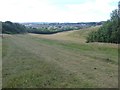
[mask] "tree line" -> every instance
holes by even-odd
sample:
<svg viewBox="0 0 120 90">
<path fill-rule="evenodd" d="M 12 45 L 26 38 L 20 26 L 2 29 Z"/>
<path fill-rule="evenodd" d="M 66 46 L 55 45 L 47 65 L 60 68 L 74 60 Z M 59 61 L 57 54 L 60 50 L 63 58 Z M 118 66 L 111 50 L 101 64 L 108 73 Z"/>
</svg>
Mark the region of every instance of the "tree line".
<svg viewBox="0 0 120 90">
<path fill-rule="evenodd" d="M 14 23 L 10 21 L 5 21 L 7 22 L 2 22 L 2 33 L 11 34 L 17 34 L 30 33 L 43 34 L 51 34 L 65 31 L 75 30 L 75 28 L 67 27 L 62 29 L 58 29 L 50 28 L 51 29 L 47 28 L 37 28 L 27 27 L 23 25 L 18 23 Z"/>
<path fill-rule="evenodd" d="M 2 33 L 10 34 L 14 34 L 25 33 L 27 32 L 27 28 L 25 26 L 18 23 L 13 23 L 9 21 L 5 21 L 7 22 L 2 22 Z"/>
<path fill-rule="evenodd" d="M 43 34 L 52 34 L 60 32 L 68 31 L 73 30 L 78 30 L 78 29 L 67 27 L 61 28 L 63 29 L 53 28 L 34 28 L 28 27 L 30 28 L 26 31 L 29 33 Z"/>
<path fill-rule="evenodd" d="M 93 31 L 90 33 L 89 34 L 87 38 L 87 42 L 100 42 L 115 43 L 120 43 L 120 0 L 118 3 L 118 9 L 116 9 L 113 11 L 112 11 L 110 20 L 107 20 L 98 31 Z"/>
<path fill-rule="evenodd" d="M 91 26 L 99 25 L 100 24 L 101 26 L 102 22 L 93 22 L 79 23 L 61 23 L 57 24 L 59 23 L 54 23 L 46 24 L 46 26 L 41 26 L 34 28 L 36 27 L 28 26 L 23 25 L 25 24 L 14 23 L 10 21 L 5 21 L 7 22 L 2 22 L 2 33 L 13 34 L 25 33 L 29 33 L 44 34 L 52 34 L 60 32 L 69 31 L 74 30 L 78 30 L 83 28 L 87 28 Z M 83 24 L 85 25 L 82 25 Z"/>
</svg>

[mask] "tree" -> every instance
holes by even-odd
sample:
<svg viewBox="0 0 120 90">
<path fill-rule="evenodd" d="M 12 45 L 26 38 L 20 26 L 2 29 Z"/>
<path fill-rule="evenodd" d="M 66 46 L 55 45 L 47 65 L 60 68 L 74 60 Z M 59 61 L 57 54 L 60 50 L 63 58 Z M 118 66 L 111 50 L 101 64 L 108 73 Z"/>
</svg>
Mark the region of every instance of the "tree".
<svg viewBox="0 0 120 90">
<path fill-rule="evenodd" d="M 2 33 L 11 34 L 25 33 L 26 33 L 27 28 L 23 25 L 17 23 L 13 23 L 9 21 L 5 21 L 7 22 L 2 22 Z"/>
<path fill-rule="evenodd" d="M 118 7 L 118 15 L 120 19 L 120 2 L 119 0 Z"/>
<path fill-rule="evenodd" d="M 120 43 L 120 0 L 118 4 L 118 9 L 116 9 L 113 11 L 112 12 L 110 15 L 111 17 L 111 19 L 105 22 L 101 28 L 97 31 L 93 32 L 90 33 L 87 38 L 87 42 L 94 42 L 92 41 L 97 42 L 105 42 L 116 43 Z"/>
</svg>

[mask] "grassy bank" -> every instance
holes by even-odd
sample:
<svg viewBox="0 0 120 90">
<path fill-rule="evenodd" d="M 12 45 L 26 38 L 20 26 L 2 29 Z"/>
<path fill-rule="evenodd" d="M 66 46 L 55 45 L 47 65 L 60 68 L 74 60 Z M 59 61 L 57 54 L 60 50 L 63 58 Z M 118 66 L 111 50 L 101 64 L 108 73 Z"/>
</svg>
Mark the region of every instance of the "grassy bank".
<svg viewBox="0 0 120 90">
<path fill-rule="evenodd" d="M 87 88 L 92 87 L 96 88 L 103 87 L 117 87 L 118 85 L 118 67 L 117 62 L 118 64 L 118 58 L 117 45 L 113 44 L 91 43 L 85 43 L 85 35 L 88 34 L 83 32 L 89 32 L 88 30 L 84 31 L 65 32 L 57 34 L 51 35 L 35 35 L 31 34 L 23 35 L 15 35 L 7 36 L 9 35 L 4 36 L 3 41 L 3 87 L 35 87 L 54 88 L 58 88 L 65 87 L 63 88 L 72 87 Z M 75 35 L 79 32 L 79 36 L 81 32 L 82 32 L 82 33 L 80 37 L 79 37 Z"/>
</svg>

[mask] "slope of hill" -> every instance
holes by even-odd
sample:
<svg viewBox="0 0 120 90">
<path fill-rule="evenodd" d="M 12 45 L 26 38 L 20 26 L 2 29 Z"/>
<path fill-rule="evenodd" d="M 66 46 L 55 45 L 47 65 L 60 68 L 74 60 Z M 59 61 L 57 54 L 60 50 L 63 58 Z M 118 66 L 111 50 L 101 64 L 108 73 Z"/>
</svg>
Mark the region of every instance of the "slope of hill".
<svg viewBox="0 0 120 90">
<path fill-rule="evenodd" d="M 80 43 L 88 44 L 88 43 L 86 43 L 86 38 L 90 32 L 95 31 L 96 31 L 102 26 L 94 26 L 96 27 L 92 27 L 78 30 L 71 31 L 63 32 L 58 33 L 49 35 L 39 34 L 34 34 L 30 33 L 29 35 L 36 36 L 37 37 L 49 39 L 54 40 L 62 41 L 76 43 Z M 113 47 L 118 48 L 118 45 L 116 44 L 108 43 L 110 44 L 106 43 L 100 43 L 95 42 L 91 43 L 90 42 L 89 45 L 92 44 L 90 45 L 95 45 L 98 46 L 96 45 L 102 46 L 103 45 L 107 47 Z"/>
<path fill-rule="evenodd" d="M 10 88 L 10 87 L 23 88 L 29 87 L 30 88 L 40 87 L 47 88 L 68 88 L 66 87 L 73 88 L 91 88 L 89 87 L 97 88 L 101 87 L 106 88 L 113 88 L 118 87 L 118 49 L 116 44 L 93 43 L 85 43 L 85 38 L 87 34 L 93 28 L 89 28 L 91 29 L 76 31 L 64 32 L 51 35 L 32 34 L 20 35 L 4 35 L 3 40 L 3 87 Z"/>
<path fill-rule="evenodd" d="M 37 34 L 32 34 L 32 33 L 29 35 L 35 35 L 33 36 L 41 37 L 49 39 L 62 40 L 67 40 L 65 41 L 70 40 L 74 42 L 74 41 L 78 42 L 77 41 L 81 43 L 81 42 L 85 42 L 86 40 L 86 38 L 89 32 L 94 31 L 95 31 L 101 26 L 97 26 L 95 27 L 87 28 L 83 29 L 70 31 L 62 32 L 50 35 L 48 34 L 49 35 L 39 34 L 41 35 Z"/>
</svg>

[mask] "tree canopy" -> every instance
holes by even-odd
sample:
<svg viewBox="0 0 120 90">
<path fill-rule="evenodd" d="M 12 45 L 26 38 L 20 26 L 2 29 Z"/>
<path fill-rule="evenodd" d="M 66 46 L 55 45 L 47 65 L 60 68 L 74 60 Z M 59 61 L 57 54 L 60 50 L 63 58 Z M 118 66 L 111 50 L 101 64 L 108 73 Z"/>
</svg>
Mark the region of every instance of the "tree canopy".
<svg viewBox="0 0 120 90">
<path fill-rule="evenodd" d="M 7 22 L 2 22 L 2 33 L 11 34 L 25 33 L 26 33 L 27 28 L 23 25 L 17 23 L 13 23 L 9 21 L 5 21 Z"/>
<path fill-rule="evenodd" d="M 120 43 L 120 0 L 118 4 L 118 9 L 116 9 L 113 11 L 112 12 L 110 15 L 111 16 L 110 20 L 106 21 L 103 25 L 98 31 L 94 31 L 90 33 L 89 34 L 87 38 L 87 42 L 101 42 L 116 43 Z"/>
</svg>

